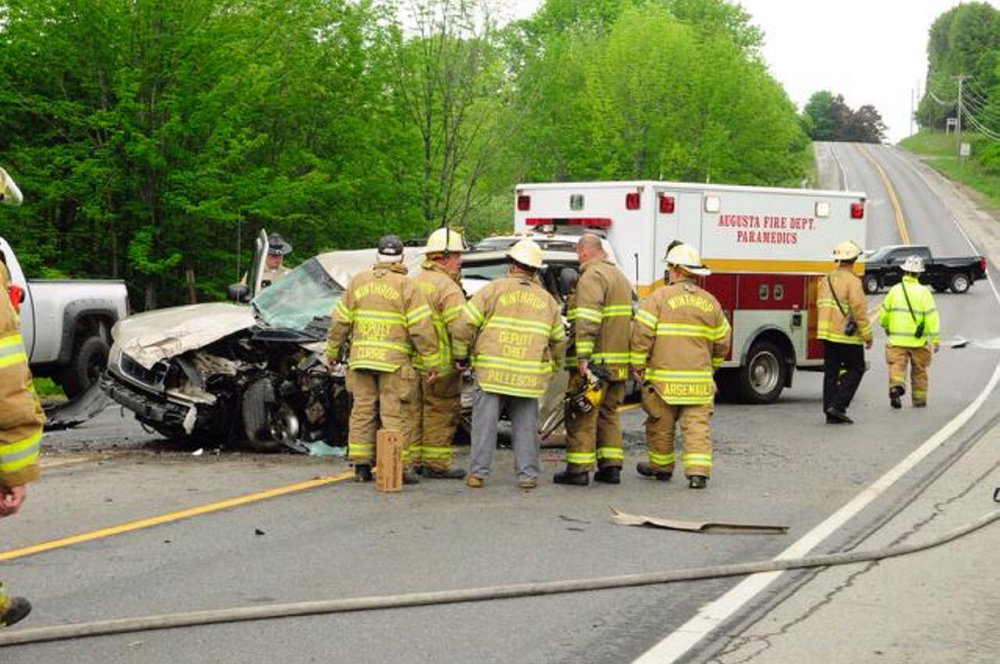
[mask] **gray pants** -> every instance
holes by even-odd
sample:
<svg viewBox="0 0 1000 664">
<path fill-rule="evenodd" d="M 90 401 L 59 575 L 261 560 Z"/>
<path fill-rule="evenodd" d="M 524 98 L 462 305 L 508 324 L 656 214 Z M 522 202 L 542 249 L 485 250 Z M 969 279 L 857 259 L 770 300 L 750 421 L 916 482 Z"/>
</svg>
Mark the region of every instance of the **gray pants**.
<svg viewBox="0 0 1000 664">
<path fill-rule="evenodd" d="M 497 430 L 501 410 L 505 404 L 512 427 L 512 439 L 515 456 L 515 470 L 518 480 L 537 480 L 540 473 L 538 431 L 538 399 L 517 397 L 482 391 L 477 384 L 473 397 L 472 424 L 469 475 L 485 479 L 489 474 L 491 462 L 497 442 Z"/>
</svg>

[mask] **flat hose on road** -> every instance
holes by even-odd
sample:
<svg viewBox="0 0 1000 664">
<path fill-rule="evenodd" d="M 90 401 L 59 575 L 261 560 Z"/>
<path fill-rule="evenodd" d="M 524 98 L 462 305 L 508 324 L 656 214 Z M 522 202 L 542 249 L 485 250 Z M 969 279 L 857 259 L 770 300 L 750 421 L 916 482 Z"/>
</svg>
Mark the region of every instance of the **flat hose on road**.
<svg viewBox="0 0 1000 664">
<path fill-rule="evenodd" d="M 26 644 L 132 632 L 297 616 L 360 611 L 480 601 L 568 593 L 747 575 L 767 572 L 862 563 L 910 554 L 943 545 L 978 530 L 1000 518 L 1000 508 L 972 522 L 927 542 L 870 551 L 857 551 L 789 559 L 776 559 L 661 572 L 559 581 L 530 583 L 456 590 L 316 601 L 168 614 L 28 629 L 0 633 L 0 645 Z"/>
</svg>

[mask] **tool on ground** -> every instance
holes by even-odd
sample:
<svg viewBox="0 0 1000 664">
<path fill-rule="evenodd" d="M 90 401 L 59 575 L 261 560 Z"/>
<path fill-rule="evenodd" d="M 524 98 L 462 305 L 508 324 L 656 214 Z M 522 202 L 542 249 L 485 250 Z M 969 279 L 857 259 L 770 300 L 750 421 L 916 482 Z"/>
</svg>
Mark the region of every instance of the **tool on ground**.
<svg viewBox="0 0 1000 664">
<path fill-rule="evenodd" d="M 708 533 L 748 533 L 771 534 L 785 534 L 788 530 L 788 526 L 715 522 L 700 522 L 661 518 L 643 515 L 636 515 L 623 512 L 611 506 L 612 515 L 609 520 L 618 525 L 647 526 L 673 530 Z"/>
</svg>

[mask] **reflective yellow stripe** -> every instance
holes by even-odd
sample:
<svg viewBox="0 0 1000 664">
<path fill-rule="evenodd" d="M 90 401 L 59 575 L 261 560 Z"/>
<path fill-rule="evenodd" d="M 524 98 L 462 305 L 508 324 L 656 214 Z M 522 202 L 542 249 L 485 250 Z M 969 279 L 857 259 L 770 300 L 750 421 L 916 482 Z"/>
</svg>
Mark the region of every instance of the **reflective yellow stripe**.
<svg viewBox="0 0 1000 664">
<path fill-rule="evenodd" d="M 343 300 L 339 300 L 335 308 L 336 314 L 341 322 L 351 323 L 353 320 L 353 314 L 355 313 L 344 304 Z"/>
<path fill-rule="evenodd" d="M 712 467 L 712 457 L 710 454 L 684 453 L 682 456 L 683 465 L 688 466 L 697 466 Z"/>
<path fill-rule="evenodd" d="M 496 327 L 505 329 L 509 329 L 521 332 L 532 332 L 548 336 L 552 334 L 553 328 L 550 324 L 542 323 L 537 321 L 508 317 L 494 316 L 486 323 L 486 328 Z"/>
<path fill-rule="evenodd" d="M 630 360 L 630 354 L 626 352 L 604 352 L 593 354 L 592 359 L 597 363 L 620 364 L 627 364 Z"/>
<path fill-rule="evenodd" d="M 676 336 L 700 338 L 715 340 L 717 336 L 717 329 L 706 326 L 690 324 L 674 323 L 661 323 L 656 324 L 655 332 L 659 336 Z"/>
<path fill-rule="evenodd" d="M 3 445 L 0 449 L 0 472 L 11 473 L 21 470 L 35 464 L 37 460 L 43 431 L 40 430 L 27 438 Z"/>
<path fill-rule="evenodd" d="M 481 326 L 484 320 L 484 316 L 470 301 L 465 305 L 464 310 L 466 314 L 477 327 Z"/>
<path fill-rule="evenodd" d="M 366 369 L 391 373 L 397 370 L 400 366 L 387 362 L 383 362 L 375 360 L 366 359 L 362 360 L 350 361 L 348 366 L 352 369 Z"/>
<path fill-rule="evenodd" d="M 588 307 L 577 307 L 575 310 L 575 314 L 576 318 L 587 320 L 598 323 L 601 323 L 602 319 L 601 311 Z"/>
<path fill-rule="evenodd" d="M 675 453 L 663 454 L 659 454 L 648 450 L 648 456 L 650 463 L 656 466 L 666 467 L 667 466 L 673 466 L 675 462 Z"/>
<path fill-rule="evenodd" d="M 656 330 L 658 319 L 653 313 L 643 310 L 639 310 L 635 315 L 635 321 L 644 325 L 652 330 Z"/>
<path fill-rule="evenodd" d="M 589 465 L 595 463 L 597 459 L 596 452 L 567 452 L 565 456 L 566 462 L 570 464 L 585 465 Z"/>
<path fill-rule="evenodd" d="M 457 305 L 446 309 L 442 311 L 441 316 L 445 323 L 449 323 L 455 320 L 461 312 L 465 305 Z"/>
<path fill-rule="evenodd" d="M 21 335 L 17 333 L 13 333 L 0 339 L 0 369 L 18 364 L 27 364 L 28 360 Z M 6 296 L 1 294 L 0 296 Z"/>
<path fill-rule="evenodd" d="M 431 309 L 427 304 L 410 311 L 406 315 L 406 322 L 408 327 L 412 327 L 416 323 L 431 316 Z"/>
<path fill-rule="evenodd" d="M 514 388 L 504 384 L 498 383 L 492 383 L 480 381 L 479 384 L 481 389 L 484 391 L 526 398 L 537 398 L 544 393 L 544 389 L 534 389 L 536 390 Z"/>
<path fill-rule="evenodd" d="M 396 312 L 390 312 L 358 309 L 353 312 L 353 320 L 390 321 L 404 326 L 407 320 L 403 314 Z"/>
<path fill-rule="evenodd" d="M 376 347 L 385 348 L 393 350 L 397 350 L 407 355 L 409 355 L 412 351 L 411 347 L 407 344 L 404 343 L 378 340 L 360 339 L 352 340 L 352 345 L 359 347 Z"/>
<path fill-rule="evenodd" d="M 633 310 L 631 305 L 607 305 L 602 310 L 602 316 L 605 318 L 631 316 L 633 315 Z"/>
<path fill-rule="evenodd" d="M 500 356 L 482 354 L 475 356 L 474 363 L 477 368 L 494 368 L 517 373 L 540 374 L 546 374 L 551 372 L 552 368 L 550 363 L 546 361 L 516 360 Z"/>
<path fill-rule="evenodd" d="M 604 460 L 624 460 L 624 452 L 622 448 L 618 447 L 598 447 L 596 453 L 597 458 Z"/>
<path fill-rule="evenodd" d="M 442 447 L 422 446 L 423 454 L 423 458 L 427 460 L 450 460 L 452 457 L 452 449 L 449 447 Z"/>
</svg>

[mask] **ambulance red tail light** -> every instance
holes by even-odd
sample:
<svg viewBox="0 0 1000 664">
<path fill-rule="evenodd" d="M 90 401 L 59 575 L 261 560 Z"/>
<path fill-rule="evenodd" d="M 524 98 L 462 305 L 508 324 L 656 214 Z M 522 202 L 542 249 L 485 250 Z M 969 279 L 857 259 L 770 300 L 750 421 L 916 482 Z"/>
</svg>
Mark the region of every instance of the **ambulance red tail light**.
<svg viewBox="0 0 1000 664">
<path fill-rule="evenodd" d="M 864 202 L 855 202 L 851 204 L 850 213 L 851 219 L 864 219 Z"/>
<path fill-rule="evenodd" d="M 664 194 L 660 194 L 659 199 L 659 212 L 663 214 L 672 214 L 675 210 L 675 197 Z"/>
<path fill-rule="evenodd" d="M 517 195 L 517 211 L 529 211 L 531 207 L 531 197 L 528 195 Z"/>
<path fill-rule="evenodd" d="M 640 209 L 640 195 L 638 192 L 626 193 L 625 204 L 627 210 L 636 210 Z"/>
</svg>

